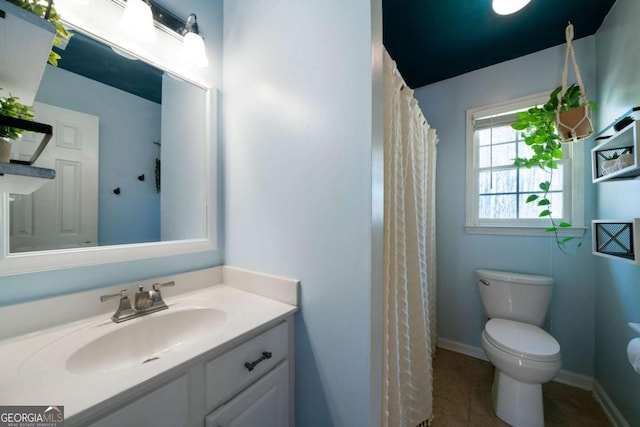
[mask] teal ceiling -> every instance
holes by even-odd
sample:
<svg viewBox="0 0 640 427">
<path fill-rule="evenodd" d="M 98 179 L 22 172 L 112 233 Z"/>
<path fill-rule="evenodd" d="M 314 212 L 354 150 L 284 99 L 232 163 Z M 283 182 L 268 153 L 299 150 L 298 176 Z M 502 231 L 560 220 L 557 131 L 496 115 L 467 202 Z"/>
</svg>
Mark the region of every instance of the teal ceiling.
<svg viewBox="0 0 640 427">
<path fill-rule="evenodd" d="M 76 31 L 69 41 L 64 50 L 54 47 L 61 56 L 57 67 L 141 97 L 156 103 L 161 103 L 162 77 L 162 71 L 142 61 L 129 59 L 117 54 L 108 46 Z"/>
<path fill-rule="evenodd" d="M 570 20 L 574 24 L 575 39 L 595 34 L 615 0 L 532 0 L 524 9 L 510 16 L 500 16 L 494 13 L 491 7 L 492 0 L 383 0 L 383 37 L 385 47 L 396 62 L 401 73 L 409 86 L 415 88 L 548 48 L 565 42 L 565 27 Z"/>
</svg>

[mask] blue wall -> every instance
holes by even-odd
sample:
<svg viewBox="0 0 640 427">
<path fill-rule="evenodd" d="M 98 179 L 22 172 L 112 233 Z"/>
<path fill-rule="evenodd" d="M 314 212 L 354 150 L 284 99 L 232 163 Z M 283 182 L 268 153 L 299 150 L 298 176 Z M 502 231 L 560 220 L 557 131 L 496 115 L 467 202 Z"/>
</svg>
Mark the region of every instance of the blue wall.
<svg viewBox="0 0 640 427">
<path fill-rule="evenodd" d="M 553 276 L 556 282 L 546 327 L 561 345 L 563 369 L 592 376 L 594 371 L 594 265 L 590 247 L 590 234 L 586 235 L 583 246 L 576 254 L 567 256 L 559 252 L 552 237 L 528 237 L 467 234 L 464 230 L 466 178 L 465 162 L 466 156 L 466 109 L 538 93 L 549 92 L 561 83 L 565 46 L 559 46 L 417 89 L 415 93 L 427 120 L 437 130 L 440 141 L 438 145 L 437 190 L 436 196 L 438 272 L 438 333 L 440 337 L 479 348 L 481 334 L 485 321 L 482 305 L 473 272 L 479 268 L 485 268 Z M 588 37 L 574 43 L 582 75 L 589 93 L 595 94 L 595 37 Z M 590 223 L 593 200 L 591 181 L 585 185 L 586 223 Z M 579 147 L 589 148 L 580 143 Z"/>
<path fill-rule="evenodd" d="M 94 115 L 99 117 L 99 156 L 100 160 L 98 198 L 98 245 L 105 245 L 160 241 L 160 195 L 156 192 L 154 173 L 157 146 L 152 142 L 160 140 L 160 105 L 131 94 L 59 68 L 47 65 L 37 96 L 36 101 Z M 121 194 L 117 197 L 112 190 L 117 187 L 121 188 Z M 145 174 L 146 180 L 141 182 L 136 177 Z"/>
<path fill-rule="evenodd" d="M 596 318 L 595 343 L 596 347 L 595 378 L 631 426 L 640 426 L 640 375 L 635 374 L 627 360 L 626 347 L 630 339 L 638 336 L 627 327 L 627 322 L 640 323 L 640 267 L 619 261 L 597 257 L 596 270 Z M 636 0 L 617 0 L 596 36 L 598 95 L 601 106 L 599 125 L 603 127 L 632 107 L 640 106 L 640 52 L 637 47 L 640 36 L 640 3 Z M 596 184 L 597 218 L 633 219 L 640 217 L 640 180 L 605 182 Z"/>
<path fill-rule="evenodd" d="M 371 352 L 372 317 L 380 316 L 371 312 L 372 290 L 380 289 L 371 281 L 372 221 L 372 185 L 382 185 L 375 181 L 377 165 L 372 167 L 372 109 L 378 100 L 372 100 L 372 31 L 379 31 L 381 21 L 372 22 L 381 2 L 329 0 L 310 4 L 296 0 L 230 0 L 225 2 L 224 54 L 224 86 L 226 261 L 230 265 L 294 277 L 301 281 L 301 311 L 296 317 L 296 425 L 303 427 L 360 426 L 379 425 L 380 399 L 370 403 L 372 384 L 379 382 L 382 370 L 369 357 L 381 357 L 380 350 Z"/>
<path fill-rule="evenodd" d="M 0 306 L 57 295 L 75 292 L 158 276 L 166 275 L 219 265 L 223 263 L 224 244 L 223 235 L 218 231 L 218 250 L 165 258 L 128 262 L 39 273 L 8 276 L 0 276 Z M 222 88 L 222 38 L 223 16 L 222 0 L 203 1 L 199 0 L 165 0 L 160 3 L 178 16 L 186 16 L 193 12 L 197 14 L 201 33 L 205 39 L 210 63 L 209 67 L 201 71 L 202 78 L 215 88 Z M 221 185 L 221 168 L 218 164 L 218 185 Z M 218 229 L 220 230 L 223 219 L 222 215 L 218 215 Z M 218 207 L 223 202 L 219 191 Z M 169 182 L 162 185 L 171 185 Z"/>
</svg>

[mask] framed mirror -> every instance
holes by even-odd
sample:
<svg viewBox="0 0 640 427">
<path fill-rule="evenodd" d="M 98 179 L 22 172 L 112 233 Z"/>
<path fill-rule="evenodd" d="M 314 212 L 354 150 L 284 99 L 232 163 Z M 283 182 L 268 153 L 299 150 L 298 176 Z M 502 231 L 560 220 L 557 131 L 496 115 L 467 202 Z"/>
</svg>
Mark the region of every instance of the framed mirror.
<svg viewBox="0 0 640 427">
<path fill-rule="evenodd" d="M 2 194 L 0 205 L 2 215 L 2 247 L 0 263 L 0 275 L 13 274 L 150 258 L 216 249 L 216 198 L 215 165 L 216 106 L 215 91 L 141 57 L 104 38 L 75 28 L 74 35 L 64 50 L 58 68 L 47 65 L 34 105 L 37 120 L 53 125 L 55 134 L 35 166 L 57 169 L 57 178 L 30 196 Z M 29 153 L 30 136 L 26 133 L 23 138 L 24 152 Z"/>
</svg>

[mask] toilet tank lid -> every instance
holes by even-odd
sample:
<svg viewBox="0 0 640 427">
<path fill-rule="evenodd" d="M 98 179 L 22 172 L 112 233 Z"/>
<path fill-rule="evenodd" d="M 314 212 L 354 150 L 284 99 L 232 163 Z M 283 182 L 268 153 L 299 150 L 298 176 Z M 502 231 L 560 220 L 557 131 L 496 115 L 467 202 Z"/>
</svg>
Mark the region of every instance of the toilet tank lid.
<svg viewBox="0 0 640 427">
<path fill-rule="evenodd" d="M 480 279 L 488 279 L 499 280 L 509 282 L 548 286 L 553 284 L 554 280 L 552 277 L 541 275 L 528 274 L 482 269 L 478 269 L 476 272 L 476 276 Z"/>
</svg>

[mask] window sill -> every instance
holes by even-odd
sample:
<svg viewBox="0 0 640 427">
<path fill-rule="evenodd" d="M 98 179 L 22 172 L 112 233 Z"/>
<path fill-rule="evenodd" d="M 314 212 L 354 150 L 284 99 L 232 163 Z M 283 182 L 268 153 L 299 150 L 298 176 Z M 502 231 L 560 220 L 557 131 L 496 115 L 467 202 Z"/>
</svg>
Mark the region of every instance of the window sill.
<svg viewBox="0 0 640 427">
<path fill-rule="evenodd" d="M 506 235 L 527 236 L 538 236 L 542 237 L 547 236 L 552 236 L 553 234 L 545 230 L 549 227 L 523 226 L 506 226 L 484 225 L 465 225 L 465 229 L 467 233 L 472 234 Z M 587 229 L 586 227 L 572 227 L 570 228 L 560 228 L 558 232 L 558 237 L 583 237 Z"/>
</svg>

